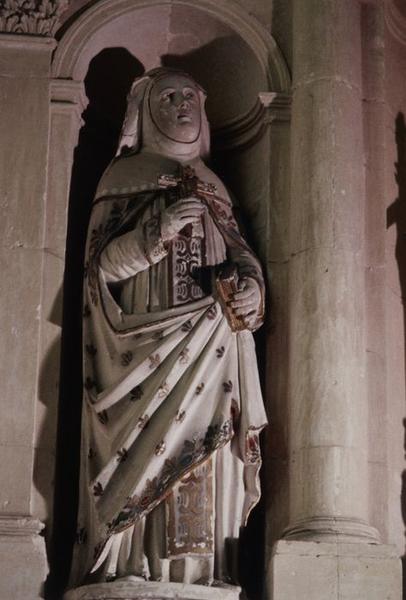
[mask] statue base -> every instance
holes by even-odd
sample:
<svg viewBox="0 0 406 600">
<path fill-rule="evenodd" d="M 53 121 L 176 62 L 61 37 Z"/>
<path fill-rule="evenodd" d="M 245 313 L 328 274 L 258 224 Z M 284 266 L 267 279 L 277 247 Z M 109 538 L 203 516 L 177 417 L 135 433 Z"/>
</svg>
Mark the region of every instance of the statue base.
<svg viewBox="0 0 406 600">
<path fill-rule="evenodd" d="M 71 590 L 64 595 L 64 600 L 239 600 L 243 598 L 241 588 L 237 586 L 224 585 L 220 586 L 208 586 L 191 584 L 155 582 L 145 582 L 126 579 L 113 582 L 87 585 Z"/>
<path fill-rule="evenodd" d="M 400 600 L 402 596 L 401 591 L 401 563 L 395 547 L 374 543 L 301 541 L 280 540 L 275 545 L 268 575 L 268 599 L 273 600 L 295 600 L 299 598 L 315 600 L 368 600 Z"/>
</svg>

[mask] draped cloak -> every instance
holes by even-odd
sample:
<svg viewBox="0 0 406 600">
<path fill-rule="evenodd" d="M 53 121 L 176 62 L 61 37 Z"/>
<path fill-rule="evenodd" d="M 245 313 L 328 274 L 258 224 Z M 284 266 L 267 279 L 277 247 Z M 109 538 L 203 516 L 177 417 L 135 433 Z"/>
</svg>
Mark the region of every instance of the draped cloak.
<svg viewBox="0 0 406 600">
<path fill-rule="evenodd" d="M 160 215 L 172 192 L 160 189 L 157 181 L 162 174 L 177 176 L 180 164 L 160 155 L 142 153 L 116 159 L 104 174 L 97 191 L 90 220 L 86 252 L 83 319 L 84 373 L 80 491 L 77 536 L 70 585 L 81 585 L 102 561 L 115 538 L 144 519 L 165 500 L 184 477 L 225 450 L 237 465 L 238 483 L 225 468 L 218 473 L 215 486 L 223 501 L 233 503 L 233 485 L 239 485 L 244 493 L 238 522 L 244 524 L 260 493 L 258 472 L 261 463 L 258 436 L 266 421 L 259 383 L 253 338 L 250 331 L 232 332 L 212 289 L 196 298 L 186 296 L 174 302 L 170 264 L 171 244 L 164 245 L 160 236 Z M 206 265 L 210 268 L 229 259 L 238 265 L 240 276 L 254 277 L 263 292 L 264 286 L 260 265 L 240 233 L 232 212 L 231 200 L 220 180 L 201 162 L 200 176 L 217 187 L 217 194 L 208 201 L 203 222 Z M 255 324 L 261 326 L 263 306 Z"/>
</svg>

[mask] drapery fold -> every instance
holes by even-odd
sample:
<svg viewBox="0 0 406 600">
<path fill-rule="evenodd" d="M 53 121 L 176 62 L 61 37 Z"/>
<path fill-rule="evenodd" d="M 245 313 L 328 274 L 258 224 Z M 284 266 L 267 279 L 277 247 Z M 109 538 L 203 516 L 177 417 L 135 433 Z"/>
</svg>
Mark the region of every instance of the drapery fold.
<svg viewBox="0 0 406 600">
<path fill-rule="evenodd" d="M 100 184 L 92 212 L 87 245 L 83 328 L 84 350 L 84 389 L 78 542 L 75 547 L 72 583 L 82 583 L 88 574 L 98 568 L 108 541 L 139 522 L 163 501 L 182 478 L 226 446 L 243 463 L 244 506 L 241 517 L 242 524 L 260 496 L 258 476 L 260 457 L 258 435 L 266 422 L 257 370 L 254 344 L 251 332 L 232 333 L 217 299 L 209 294 L 196 301 L 171 306 L 167 297 L 167 250 L 146 231 L 145 225 L 161 211 L 166 194 L 156 185 L 161 172 L 174 174 L 178 166 L 175 162 L 155 157 L 134 156 L 114 163 Z M 258 262 L 241 236 L 232 214 L 231 203 L 221 183 L 216 181 L 222 196 L 215 197 L 207 211 L 211 229 L 212 264 L 224 262 L 225 254 L 238 264 L 241 274 L 256 279 L 263 289 L 261 269 Z M 120 257 L 123 252 L 132 252 L 133 268 L 119 275 Z M 138 309 L 133 311 L 129 298 L 137 298 Z M 133 182 L 129 184 L 127 171 L 132 173 Z M 128 185 L 120 187 L 120 180 L 126 180 Z M 118 287 L 113 281 L 122 279 Z M 120 161 L 126 160 L 126 170 Z"/>
</svg>

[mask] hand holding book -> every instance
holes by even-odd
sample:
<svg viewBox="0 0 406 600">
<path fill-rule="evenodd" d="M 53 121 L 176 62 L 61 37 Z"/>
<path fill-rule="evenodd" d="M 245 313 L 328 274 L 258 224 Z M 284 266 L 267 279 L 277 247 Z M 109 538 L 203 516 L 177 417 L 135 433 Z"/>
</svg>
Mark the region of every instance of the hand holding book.
<svg viewBox="0 0 406 600">
<path fill-rule="evenodd" d="M 257 320 L 258 314 L 262 304 L 262 300 L 261 291 L 258 284 L 254 278 L 248 277 L 239 278 L 237 266 L 234 264 L 230 264 L 223 268 L 220 272 L 216 279 L 216 287 L 219 299 L 232 331 L 236 332 L 247 329 L 254 330 Z"/>
</svg>

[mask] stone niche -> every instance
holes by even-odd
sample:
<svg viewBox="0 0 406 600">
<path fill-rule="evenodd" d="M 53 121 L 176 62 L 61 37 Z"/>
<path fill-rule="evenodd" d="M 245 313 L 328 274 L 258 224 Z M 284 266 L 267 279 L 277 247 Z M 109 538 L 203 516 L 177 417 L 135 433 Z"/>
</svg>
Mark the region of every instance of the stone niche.
<svg viewBox="0 0 406 600">
<path fill-rule="evenodd" d="M 64 216 L 68 206 L 62 347 L 61 392 L 58 443 L 59 447 L 54 512 L 54 539 L 51 562 L 50 594 L 59 592 L 66 582 L 75 530 L 80 436 L 81 362 L 81 296 L 84 247 L 91 203 L 98 182 L 104 170 L 114 156 L 126 106 L 126 96 L 135 77 L 150 69 L 161 65 L 183 69 L 194 77 L 207 92 L 207 111 L 212 131 L 212 166 L 227 184 L 237 200 L 250 241 L 267 271 L 272 249 L 268 242 L 272 223 L 282 221 L 277 212 L 285 210 L 286 180 L 288 157 L 288 97 L 290 86 L 288 70 L 273 39 L 262 25 L 231 0 L 218 5 L 213 0 L 168 2 L 151 2 L 127 0 L 102 0 L 75 16 L 71 14 L 59 33 L 59 43 L 53 60 L 49 176 L 53 199 Z M 262 579 L 263 543 L 247 544 L 243 562 L 249 563 L 256 580 Z M 263 539 L 264 519 L 258 516 L 251 538 Z M 271 181 L 277 181 L 278 191 L 272 215 L 270 209 Z M 261 337 L 258 342 L 262 358 L 262 370 L 265 374 L 265 344 Z M 269 160 L 273 145 L 276 158 L 271 168 Z M 283 287 L 286 277 L 276 274 L 276 279 Z M 280 253 L 279 237 L 276 233 L 274 243 Z"/>
</svg>

